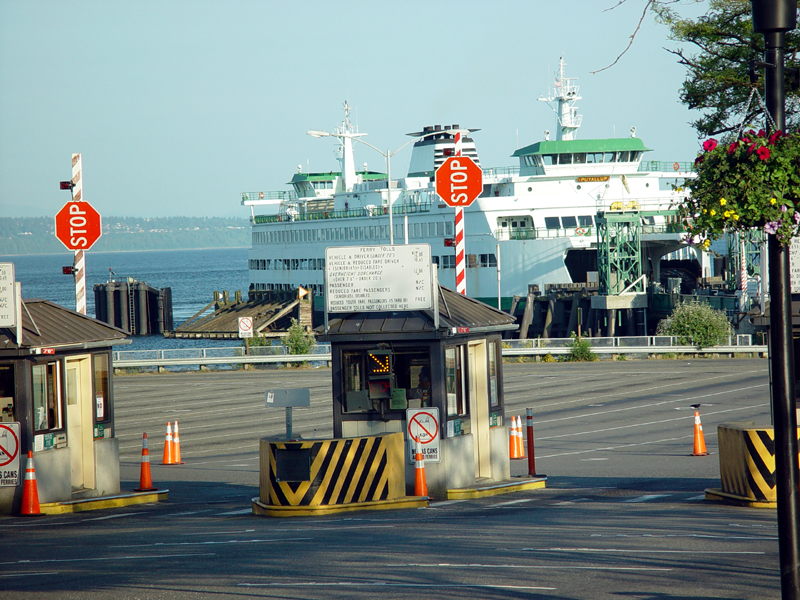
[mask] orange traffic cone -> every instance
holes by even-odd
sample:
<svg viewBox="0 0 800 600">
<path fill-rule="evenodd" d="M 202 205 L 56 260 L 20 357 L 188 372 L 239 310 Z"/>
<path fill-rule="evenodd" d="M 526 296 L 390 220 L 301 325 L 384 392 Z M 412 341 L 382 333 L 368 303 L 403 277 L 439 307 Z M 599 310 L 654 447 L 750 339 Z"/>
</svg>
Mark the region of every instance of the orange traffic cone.
<svg viewBox="0 0 800 600">
<path fill-rule="evenodd" d="M 520 458 L 519 453 L 519 445 L 517 440 L 516 429 L 516 417 L 512 416 L 512 420 L 511 425 L 509 429 L 509 455 L 510 459 L 514 460 Z"/>
<path fill-rule="evenodd" d="M 694 442 L 693 456 L 703 456 L 707 455 L 706 446 L 705 444 L 703 430 L 700 418 L 699 411 L 695 411 Z"/>
<path fill-rule="evenodd" d="M 428 496 L 428 492 L 425 473 L 424 460 L 419 439 L 416 439 L 415 460 L 415 489 L 414 496 Z"/>
<path fill-rule="evenodd" d="M 41 515 L 37 484 L 33 459 L 33 455 L 32 451 L 28 451 L 26 472 L 25 476 L 21 511 L 20 515 L 27 516 L 34 516 Z"/>
<path fill-rule="evenodd" d="M 140 483 L 139 488 L 135 488 L 134 491 L 139 492 L 148 492 L 158 490 L 152 486 L 152 483 L 147 433 L 143 433 L 142 451 L 140 477 Z"/>
<path fill-rule="evenodd" d="M 172 433 L 171 422 L 168 422 L 166 429 L 166 439 L 164 449 L 162 464 L 167 465 L 174 464 L 174 450 Z"/>
<path fill-rule="evenodd" d="M 524 437 L 523 435 L 521 421 L 521 417 L 518 415 L 517 420 L 516 432 L 518 449 L 518 455 L 520 459 L 525 459 Z"/>
<path fill-rule="evenodd" d="M 173 441 L 173 464 L 185 464 L 181 459 L 180 443 L 179 436 L 179 431 L 177 419 L 174 424 Z"/>
</svg>

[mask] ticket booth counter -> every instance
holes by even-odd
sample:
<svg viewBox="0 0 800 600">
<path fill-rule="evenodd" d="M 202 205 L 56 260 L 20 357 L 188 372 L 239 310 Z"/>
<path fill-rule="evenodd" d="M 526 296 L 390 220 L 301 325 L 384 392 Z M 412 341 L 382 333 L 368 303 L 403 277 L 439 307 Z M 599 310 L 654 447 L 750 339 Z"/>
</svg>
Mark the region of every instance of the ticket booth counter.
<svg viewBox="0 0 800 600">
<path fill-rule="evenodd" d="M 0 468 L 0 514 L 18 513 L 22 498 L 27 452 L 33 451 L 39 499 L 41 503 L 61 502 L 116 494 L 120 493 L 119 446 L 114 431 L 113 373 L 111 351 L 112 345 L 128 343 L 124 331 L 44 300 L 25 300 L 22 318 L 22 338 L 18 341 L 15 329 L 0 329 L 0 422 L 4 439 L 2 460 L 10 465 L 15 464 L 10 454 L 16 453 L 19 457 L 17 474 Z M 14 434 L 11 426 L 18 422 L 19 434 Z"/>
<path fill-rule="evenodd" d="M 433 498 L 446 498 L 448 489 L 468 487 L 479 481 L 506 481 L 510 478 L 508 432 L 504 416 L 501 349 L 501 333 L 518 328 L 511 315 L 440 286 L 438 329 L 430 311 L 372 312 L 331 315 L 327 339 L 331 344 L 334 437 L 343 438 L 402 432 L 406 441 L 406 482 L 408 493 L 413 493 L 414 473 L 408 415 L 412 415 L 411 431 L 416 426 L 436 430 L 438 440 L 427 449 L 425 466 L 429 495 Z"/>
</svg>

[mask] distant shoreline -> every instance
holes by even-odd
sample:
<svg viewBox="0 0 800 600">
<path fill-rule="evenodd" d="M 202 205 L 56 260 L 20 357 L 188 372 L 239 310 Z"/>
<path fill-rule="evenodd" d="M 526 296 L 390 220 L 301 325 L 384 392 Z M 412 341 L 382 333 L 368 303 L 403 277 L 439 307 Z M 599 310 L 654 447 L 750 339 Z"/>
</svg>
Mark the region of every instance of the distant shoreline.
<svg viewBox="0 0 800 600">
<path fill-rule="evenodd" d="M 180 251 L 203 250 L 249 250 L 250 246 L 225 246 L 221 247 L 201 247 L 181 248 L 159 249 L 116 250 L 108 250 L 96 251 L 90 250 L 84 252 L 88 256 L 95 254 L 105 254 L 139 252 L 167 252 Z M 66 249 L 62 252 L 29 253 L 7 254 L 0 254 L 0 257 L 31 256 L 45 256 L 70 255 L 74 252 Z"/>
</svg>

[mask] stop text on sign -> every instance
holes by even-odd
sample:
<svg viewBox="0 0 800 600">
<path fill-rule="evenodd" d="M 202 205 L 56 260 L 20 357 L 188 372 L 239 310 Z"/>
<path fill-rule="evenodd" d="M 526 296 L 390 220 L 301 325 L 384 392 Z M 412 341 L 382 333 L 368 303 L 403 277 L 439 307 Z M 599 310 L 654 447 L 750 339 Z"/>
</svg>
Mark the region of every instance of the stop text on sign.
<svg viewBox="0 0 800 600">
<path fill-rule="evenodd" d="M 470 157 L 464 156 L 449 157 L 435 173 L 435 186 L 437 194 L 450 206 L 457 207 L 467 207 L 482 193 L 482 172 L 480 168 Z"/>
<path fill-rule="evenodd" d="M 65 204 L 55 217 L 55 235 L 69 250 L 88 250 L 102 235 L 101 218 L 98 212 L 87 202 L 72 201 Z"/>
</svg>

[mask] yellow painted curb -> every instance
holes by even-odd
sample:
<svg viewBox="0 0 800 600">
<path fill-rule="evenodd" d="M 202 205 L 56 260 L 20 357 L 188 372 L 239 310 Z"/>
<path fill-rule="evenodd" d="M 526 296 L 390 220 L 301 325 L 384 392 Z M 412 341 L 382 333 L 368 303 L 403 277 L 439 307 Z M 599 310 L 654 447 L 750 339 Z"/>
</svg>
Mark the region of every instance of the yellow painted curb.
<svg viewBox="0 0 800 600">
<path fill-rule="evenodd" d="M 451 489 L 447 491 L 447 497 L 449 500 L 458 499 L 470 499 L 528 490 L 546 488 L 546 476 L 541 476 L 537 478 L 525 479 L 518 481 L 510 481 L 483 487 L 469 488 Z"/>
<path fill-rule="evenodd" d="M 719 501 L 745 507 L 758 508 L 766 508 L 773 509 L 777 508 L 777 502 L 760 501 L 753 499 L 725 492 L 720 489 L 709 489 L 705 489 L 705 499 L 711 501 Z"/>
<path fill-rule="evenodd" d="M 252 498 L 252 506 L 253 514 L 260 516 L 277 517 L 289 517 L 322 516 L 342 512 L 366 510 L 388 510 L 414 508 L 427 508 L 429 504 L 428 497 L 417 497 L 408 496 L 391 500 L 360 502 L 336 505 L 304 506 L 281 506 L 264 504 L 257 498 Z"/>
<path fill-rule="evenodd" d="M 41 504 L 40 509 L 41 513 L 51 515 L 74 513 L 95 510 L 122 507 L 168 500 L 168 489 L 150 492 L 145 492 L 106 497 L 90 498 L 72 501 Z"/>
</svg>

